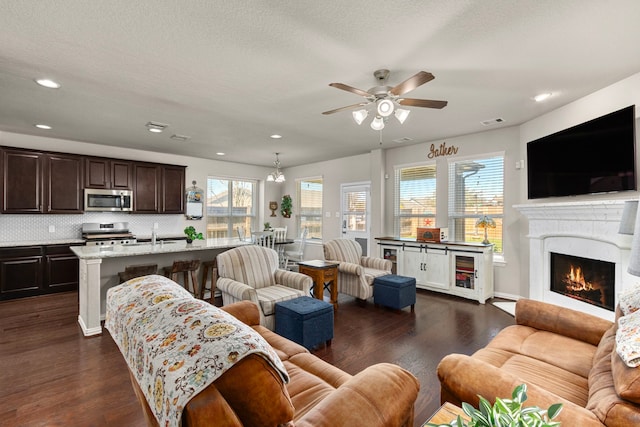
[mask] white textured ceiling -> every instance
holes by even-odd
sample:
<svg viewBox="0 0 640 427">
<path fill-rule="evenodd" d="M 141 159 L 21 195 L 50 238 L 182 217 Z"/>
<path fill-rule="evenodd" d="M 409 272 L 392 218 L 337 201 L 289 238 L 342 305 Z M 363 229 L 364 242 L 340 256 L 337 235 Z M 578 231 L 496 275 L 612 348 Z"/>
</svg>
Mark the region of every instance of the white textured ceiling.
<svg viewBox="0 0 640 427">
<path fill-rule="evenodd" d="M 382 148 L 399 146 L 394 140 L 406 137 L 417 143 L 522 123 L 640 71 L 640 0 L 485 0 L 395 1 L 383 0 L 316 1 L 300 0 L 264 1 L 173 0 L 0 0 L 0 130 L 269 166 L 277 150 L 284 167 L 369 152 L 380 147 L 379 134 L 365 124 L 357 127 L 348 110 L 324 117 L 320 112 L 360 102 L 362 97 L 327 86 L 335 81 L 366 90 L 375 85 L 374 69 L 389 68 L 391 87 L 423 69 L 436 77 L 406 96 L 450 101 L 443 110 L 415 108 L 403 126 L 392 119 L 382 133 Z M 32 80 L 46 76 L 63 84 L 58 90 L 40 88 Z M 171 125 L 163 134 L 152 134 L 143 126 L 150 120 Z M 534 103 L 531 98 L 539 92 L 555 93 L 547 103 Z M 479 122 L 502 117 L 505 123 L 487 128 Z M 173 133 L 191 136 L 187 143 L 170 140 Z M 49 132 L 34 128 L 37 122 L 54 126 Z M 268 138 L 274 132 L 285 136 L 280 141 Z M 214 154 L 220 150 L 228 154 L 221 159 Z"/>
</svg>

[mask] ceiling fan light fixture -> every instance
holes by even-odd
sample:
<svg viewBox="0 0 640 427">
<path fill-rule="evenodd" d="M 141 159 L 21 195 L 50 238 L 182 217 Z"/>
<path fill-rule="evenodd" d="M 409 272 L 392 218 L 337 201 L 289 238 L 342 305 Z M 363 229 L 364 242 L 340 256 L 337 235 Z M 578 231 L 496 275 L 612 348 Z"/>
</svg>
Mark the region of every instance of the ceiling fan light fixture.
<svg viewBox="0 0 640 427">
<path fill-rule="evenodd" d="M 353 111 L 352 113 L 354 121 L 359 125 L 361 125 L 368 115 L 368 111 L 364 109 L 360 109 L 362 110 Z"/>
<path fill-rule="evenodd" d="M 370 127 L 374 130 L 382 130 L 385 126 L 383 118 L 379 116 L 376 116 L 371 123 Z"/>
<path fill-rule="evenodd" d="M 395 112 L 395 116 L 398 121 L 402 124 L 403 124 L 409 115 L 410 114 L 410 110 L 397 108 Z"/>
<path fill-rule="evenodd" d="M 393 113 L 394 109 L 394 105 L 392 101 L 388 99 L 382 99 L 384 100 L 379 100 L 377 104 L 377 111 L 379 116 L 383 117 L 387 117 L 391 115 Z"/>
</svg>

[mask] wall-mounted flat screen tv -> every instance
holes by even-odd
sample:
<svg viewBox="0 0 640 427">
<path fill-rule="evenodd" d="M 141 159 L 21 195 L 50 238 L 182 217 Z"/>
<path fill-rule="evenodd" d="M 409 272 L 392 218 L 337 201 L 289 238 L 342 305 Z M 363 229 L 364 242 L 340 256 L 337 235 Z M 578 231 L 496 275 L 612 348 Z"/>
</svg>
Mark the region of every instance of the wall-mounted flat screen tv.
<svg viewBox="0 0 640 427">
<path fill-rule="evenodd" d="M 529 199 L 636 190 L 635 133 L 635 105 L 617 111 L 527 143 L 528 197 Z"/>
</svg>

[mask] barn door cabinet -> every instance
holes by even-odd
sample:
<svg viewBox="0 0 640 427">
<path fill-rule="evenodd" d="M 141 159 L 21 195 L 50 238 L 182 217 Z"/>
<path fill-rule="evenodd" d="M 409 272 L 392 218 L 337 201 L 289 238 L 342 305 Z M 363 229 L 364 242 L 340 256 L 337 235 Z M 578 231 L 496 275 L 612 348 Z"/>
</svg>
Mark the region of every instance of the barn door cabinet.
<svg viewBox="0 0 640 427">
<path fill-rule="evenodd" d="M 83 213 L 82 194 L 82 182 L 83 167 L 82 158 L 76 155 L 38 152 L 38 151 L 15 149 L 2 149 L 2 186 L 3 190 L 2 205 L 1 213 Z"/>
<path fill-rule="evenodd" d="M 494 290 L 493 269 L 493 246 L 450 242 L 434 243 L 419 242 L 407 239 L 377 238 L 380 249 L 380 256 L 393 261 L 396 274 L 416 278 L 416 286 L 420 288 L 454 295 L 484 303 L 488 299 L 493 297 Z"/>
</svg>

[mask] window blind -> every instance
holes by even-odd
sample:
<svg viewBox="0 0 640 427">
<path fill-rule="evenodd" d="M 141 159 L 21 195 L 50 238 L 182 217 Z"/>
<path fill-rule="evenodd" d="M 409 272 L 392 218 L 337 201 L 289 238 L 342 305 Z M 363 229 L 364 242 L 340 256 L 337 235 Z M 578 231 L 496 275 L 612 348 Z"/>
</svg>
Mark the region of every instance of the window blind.
<svg viewBox="0 0 640 427">
<path fill-rule="evenodd" d="M 323 209 L 322 205 L 323 199 L 323 179 L 320 177 L 304 178 L 296 180 L 297 186 L 297 213 L 293 212 L 296 217 L 298 234 L 306 227 L 308 230 L 308 238 L 313 238 L 322 239 L 322 215 Z"/>
<path fill-rule="evenodd" d="M 494 252 L 502 253 L 502 222 L 504 210 L 504 154 L 498 154 L 489 156 L 470 159 L 449 161 L 449 198 L 448 202 L 449 230 L 449 238 L 456 241 L 467 242 L 482 242 L 484 238 L 484 229 L 476 228 L 476 221 L 485 215 L 494 220 L 496 228 L 487 228 L 489 241 L 494 244 Z"/>
<path fill-rule="evenodd" d="M 410 238 L 417 237 L 417 227 L 434 227 L 436 212 L 436 164 L 395 168 L 394 229 L 396 236 Z"/>
</svg>

